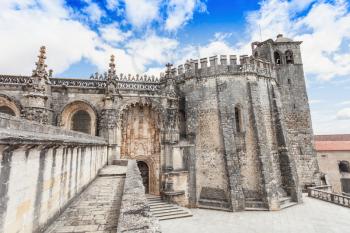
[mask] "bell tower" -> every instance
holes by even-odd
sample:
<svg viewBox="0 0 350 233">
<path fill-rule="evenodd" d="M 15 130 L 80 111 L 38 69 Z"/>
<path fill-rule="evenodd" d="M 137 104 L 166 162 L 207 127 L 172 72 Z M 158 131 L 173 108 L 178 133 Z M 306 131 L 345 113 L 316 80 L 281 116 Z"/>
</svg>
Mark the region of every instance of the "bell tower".
<svg viewBox="0 0 350 233">
<path fill-rule="evenodd" d="M 253 56 L 261 58 L 269 61 L 274 65 L 276 73 L 279 92 L 281 96 L 282 111 L 287 132 L 288 146 L 289 153 L 295 158 L 300 184 L 303 186 L 319 182 L 319 172 L 313 142 L 313 132 L 305 80 L 300 46 L 303 42 L 299 41 L 294 41 L 279 34 L 275 40 L 270 39 L 263 42 L 256 42 L 252 43 Z"/>
</svg>

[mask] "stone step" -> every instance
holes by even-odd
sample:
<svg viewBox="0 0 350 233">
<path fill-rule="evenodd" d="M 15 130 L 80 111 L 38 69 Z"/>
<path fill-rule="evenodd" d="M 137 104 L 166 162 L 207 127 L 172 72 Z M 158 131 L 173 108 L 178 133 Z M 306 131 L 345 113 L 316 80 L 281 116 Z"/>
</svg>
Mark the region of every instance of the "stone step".
<svg viewBox="0 0 350 233">
<path fill-rule="evenodd" d="M 266 206 L 264 202 L 260 200 L 248 201 L 247 199 L 245 202 L 245 209 L 249 208 L 252 209 L 266 209 Z"/>
<path fill-rule="evenodd" d="M 178 214 L 174 215 L 161 217 L 158 218 L 160 221 L 174 219 L 181 218 L 190 217 L 194 216 L 191 214 Z"/>
<path fill-rule="evenodd" d="M 265 208 L 257 208 L 249 207 L 245 207 L 245 210 L 248 211 L 269 211 L 269 209 Z"/>
<path fill-rule="evenodd" d="M 280 205 L 280 209 L 283 209 L 291 207 L 297 205 L 297 202 L 288 202 L 290 203 L 286 203 L 282 205 Z"/>
<path fill-rule="evenodd" d="M 232 212 L 231 209 L 228 208 L 216 207 L 201 205 L 199 204 L 198 206 L 197 204 L 198 208 L 202 209 L 215 210 L 221 211 Z"/>
<path fill-rule="evenodd" d="M 192 213 L 188 210 L 179 206 L 172 204 L 170 204 L 164 201 L 159 197 L 150 195 L 147 195 L 148 205 L 149 205 L 151 214 L 159 220 L 161 221 L 163 220 L 174 219 L 178 218 L 191 217 Z"/>
<path fill-rule="evenodd" d="M 155 214 L 165 213 L 178 212 L 179 211 L 178 208 L 173 208 L 175 209 L 171 209 L 159 210 L 153 210 L 152 213 Z"/>
<path fill-rule="evenodd" d="M 291 197 L 283 197 L 279 199 L 280 205 L 282 205 L 292 202 Z"/>
<path fill-rule="evenodd" d="M 230 211 L 230 207 L 229 203 L 217 200 L 201 199 L 200 199 L 198 203 L 199 208 L 208 209 L 214 209 L 219 210 Z"/>
<path fill-rule="evenodd" d="M 164 203 L 160 204 L 149 204 L 150 208 L 162 207 L 169 206 L 169 207 L 173 205 L 165 203 Z"/>
<path fill-rule="evenodd" d="M 157 206 L 150 206 L 150 209 L 153 210 L 161 208 L 170 208 L 174 206 L 175 205 L 168 204 L 167 205 Z"/>
<path fill-rule="evenodd" d="M 179 210 L 176 212 L 160 213 L 152 213 L 153 216 L 157 217 L 161 217 L 174 215 L 185 214 L 191 214 L 188 212 L 183 210 Z"/>
</svg>

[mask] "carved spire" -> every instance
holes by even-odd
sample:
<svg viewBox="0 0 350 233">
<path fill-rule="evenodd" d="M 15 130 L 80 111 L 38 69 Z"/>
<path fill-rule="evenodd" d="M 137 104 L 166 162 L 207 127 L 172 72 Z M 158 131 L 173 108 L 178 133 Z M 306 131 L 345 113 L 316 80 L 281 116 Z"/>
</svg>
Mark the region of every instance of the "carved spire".
<svg viewBox="0 0 350 233">
<path fill-rule="evenodd" d="M 115 76 L 116 72 L 115 57 L 114 55 L 111 55 L 109 66 L 108 75 L 109 78 L 113 78 Z"/>
<path fill-rule="evenodd" d="M 40 53 L 38 57 L 38 61 L 34 64 L 36 64 L 36 68 L 33 72 L 32 76 L 35 77 L 47 78 L 48 73 L 46 69 L 47 67 L 46 63 L 45 65 L 46 55 L 46 48 L 47 47 L 43 46 L 40 49 Z"/>
</svg>

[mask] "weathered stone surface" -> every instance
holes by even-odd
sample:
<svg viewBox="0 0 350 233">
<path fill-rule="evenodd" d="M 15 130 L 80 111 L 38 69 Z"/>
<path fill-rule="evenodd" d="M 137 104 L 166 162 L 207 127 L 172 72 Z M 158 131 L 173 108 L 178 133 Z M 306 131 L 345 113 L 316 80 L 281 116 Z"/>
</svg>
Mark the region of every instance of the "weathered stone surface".
<svg viewBox="0 0 350 233">
<path fill-rule="evenodd" d="M 47 123 L 74 130 L 74 125 L 80 125 L 86 122 L 85 132 L 103 137 L 108 145 L 108 163 L 120 158 L 135 159 L 146 164 L 149 170 L 143 174 L 145 182 L 149 181 L 150 193 L 166 195 L 167 187 L 179 195 L 173 198 L 181 204 L 193 207 L 206 204 L 206 200 L 223 202 L 227 209 L 234 211 L 244 210 L 247 202 L 256 201 L 272 210 L 279 209 L 279 201 L 289 197 L 295 202 L 301 202 L 300 187 L 312 183 L 319 183 L 318 165 L 313 147 L 311 121 L 300 51 L 300 42 L 279 37 L 275 41 L 271 39 L 261 42 L 253 42 L 252 47 L 253 56 L 221 56 L 188 61 L 177 69 L 168 63 L 166 73 L 159 78 L 136 75 L 117 75 L 113 57 L 106 75 L 95 74 L 90 80 L 52 78 L 48 77 L 42 57 L 34 76 L 0 76 L 0 107 L 5 105 L 15 116 L 24 115 L 28 109 L 33 108 L 31 119 L 45 123 L 42 119 L 47 119 Z M 50 140 L 65 144 L 70 142 L 60 140 L 53 129 Z M 80 135 L 74 140 L 84 144 L 85 137 Z M 206 190 L 220 190 L 220 196 Z M 16 135 L 22 139 L 28 140 L 29 135 Z M 77 117 L 83 110 L 85 119 Z"/>
<path fill-rule="evenodd" d="M 119 219 L 117 232 L 120 233 L 128 232 L 151 233 L 161 233 L 158 221 L 150 214 L 150 210 L 144 192 L 145 194 L 144 186 L 143 186 L 139 171 L 135 161 L 130 160 L 128 164 L 128 168 L 126 176 Z"/>
</svg>

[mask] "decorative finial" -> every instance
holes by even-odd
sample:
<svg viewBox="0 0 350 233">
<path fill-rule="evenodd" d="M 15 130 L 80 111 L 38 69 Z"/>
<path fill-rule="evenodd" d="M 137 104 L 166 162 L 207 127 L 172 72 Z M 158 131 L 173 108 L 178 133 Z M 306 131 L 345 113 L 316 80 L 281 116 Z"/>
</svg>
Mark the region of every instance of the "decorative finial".
<svg viewBox="0 0 350 233">
<path fill-rule="evenodd" d="M 116 72 L 115 57 L 114 55 L 111 55 L 109 66 L 108 75 L 111 79 L 113 76 L 115 76 Z"/>
<path fill-rule="evenodd" d="M 171 69 L 173 65 L 171 63 L 167 63 L 166 65 L 167 71 L 166 69 L 166 74 L 168 77 L 171 73 Z"/>
<path fill-rule="evenodd" d="M 46 70 L 47 66 L 45 63 L 46 57 L 46 47 L 44 46 L 43 45 L 40 49 L 40 53 L 38 57 L 38 62 L 34 63 L 36 64 L 36 68 L 37 69 L 33 70 L 33 75 L 31 76 L 43 77 L 47 77 L 48 73 Z"/>
</svg>

